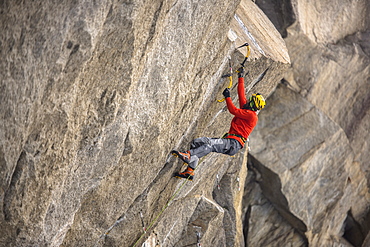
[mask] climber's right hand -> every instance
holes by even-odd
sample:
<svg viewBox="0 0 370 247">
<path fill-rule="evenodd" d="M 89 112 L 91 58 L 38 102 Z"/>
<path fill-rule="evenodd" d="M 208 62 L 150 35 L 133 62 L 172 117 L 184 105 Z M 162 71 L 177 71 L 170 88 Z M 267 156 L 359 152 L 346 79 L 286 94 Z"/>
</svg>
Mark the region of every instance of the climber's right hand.
<svg viewBox="0 0 370 247">
<path fill-rule="evenodd" d="M 226 88 L 223 92 L 224 97 L 226 98 L 230 97 L 230 92 L 229 88 Z"/>
<path fill-rule="evenodd" d="M 239 67 L 241 68 L 237 69 L 238 77 L 240 77 L 238 78 L 243 77 L 244 71 L 244 67 Z"/>
</svg>

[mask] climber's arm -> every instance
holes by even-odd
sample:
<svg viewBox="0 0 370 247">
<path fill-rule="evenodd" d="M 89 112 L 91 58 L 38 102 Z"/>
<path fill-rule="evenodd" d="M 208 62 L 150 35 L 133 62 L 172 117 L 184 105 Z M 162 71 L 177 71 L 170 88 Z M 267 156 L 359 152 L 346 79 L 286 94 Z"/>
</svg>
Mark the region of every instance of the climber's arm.
<svg viewBox="0 0 370 247">
<path fill-rule="evenodd" d="M 239 76 L 238 81 L 238 89 L 239 105 L 241 109 L 247 102 L 245 94 L 244 82 L 244 78 L 243 76 Z"/>
</svg>

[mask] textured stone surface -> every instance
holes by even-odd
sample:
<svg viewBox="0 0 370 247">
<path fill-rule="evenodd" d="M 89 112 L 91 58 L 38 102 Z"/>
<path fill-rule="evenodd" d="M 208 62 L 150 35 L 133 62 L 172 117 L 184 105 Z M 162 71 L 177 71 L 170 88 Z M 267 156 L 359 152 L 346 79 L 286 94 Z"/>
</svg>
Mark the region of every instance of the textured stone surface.
<svg viewBox="0 0 370 247">
<path fill-rule="evenodd" d="M 370 217 L 369 128 L 369 7 L 367 1 L 274 1 L 223 1 L 219 0 L 189 1 L 81 1 L 56 2 L 46 1 L 4 1 L 0 3 L 0 56 L 0 97 L 2 101 L 0 109 L 0 246 L 133 246 L 157 246 L 184 246 L 197 244 L 197 232 L 203 246 L 366 246 L 369 242 Z M 267 107 L 260 114 L 260 120 L 250 139 L 251 152 L 246 149 L 233 157 L 209 154 L 197 169 L 195 181 L 186 183 L 171 176 L 184 165 L 168 154 L 171 149 L 186 149 L 193 138 L 201 136 L 219 137 L 228 130 L 231 117 L 224 104 L 216 102 L 229 81 L 221 75 L 228 72 L 229 57 L 235 71 L 246 54 L 246 50 L 234 48 L 246 42 L 253 48 L 247 64 L 246 93 L 260 92 L 269 97 Z M 231 95 L 236 104 L 236 75 Z M 275 28 L 258 6 L 268 15 Z"/>
<path fill-rule="evenodd" d="M 365 0 L 356 1 L 344 0 L 345 1 L 339 0 L 332 1 L 327 0 L 321 1 L 313 1 L 309 2 L 301 0 L 292 0 L 295 9 L 297 18 L 299 21 L 302 32 L 304 34 L 311 40 L 320 44 L 335 43 L 348 35 L 358 32 L 360 30 L 367 30 L 369 23 L 369 17 L 368 13 L 369 9 L 369 3 Z"/>
<path fill-rule="evenodd" d="M 260 115 L 260 122 L 251 136 L 251 171 L 256 178 L 257 185 L 277 213 L 298 232 L 300 228 L 288 215 L 284 216 L 281 212 L 289 212 L 299 219 L 308 228 L 303 233 L 309 246 L 367 246 L 369 233 L 369 207 L 370 203 L 369 186 L 369 110 L 369 63 L 369 7 L 367 1 L 333 3 L 328 1 L 312 2 L 292 1 L 296 23 L 289 27 L 285 39 L 293 67 L 287 73 L 283 82 L 268 100 L 268 106 Z M 274 236 L 286 229 L 279 219 L 272 217 L 268 218 L 279 227 L 269 229 L 269 233 Z M 256 239 L 267 241 L 252 229 L 247 228 L 249 243 L 255 243 Z M 281 24 L 277 18 L 280 13 L 265 12 L 272 15 L 271 19 L 277 27 Z M 248 221 L 253 223 L 266 214 L 260 213 L 254 216 L 250 213 Z M 262 9 L 271 10 L 272 3 L 257 1 Z M 247 208 L 251 208 L 252 199 L 245 199 Z M 289 239 L 287 243 L 298 243 Z M 286 204 L 278 203 L 285 200 Z"/>
<path fill-rule="evenodd" d="M 251 49 L 251 57 L 262 57 L 266 56 L 273 59 L 275 61 L 279 61 L 283 63 L 290 63 L 290 59 L 286 49 L 281 49 L 281 45 L 284 41 L 279 33 L 276 29 L 271 27 L 271 22 L 258 6 L 251 1 L 241 1 L 241 2 L 235 14 L 234 19 L 231 24 L 231 26 L 239 38 L 235 40 L 237 46 L 244 44 L 245 40 L 249 41 Z M 267 40 L 270 42 L 260 42 L 263 40 Z"/>
<path fill-rule="evenodd" d="M 276 28 L 281 34 L 283 38 L 286 38 L 287 34 L 287 30 L 286 29 L 296 21 L 296 14 L 294 10 L 292 5 L 292 1 L 288 0 L 278 0 L 274 1 L 258 0 L 253 1 L 256 3 L 261 10 L 265 13 L 275 26 Z"/>
<path fill-rule="evenodd" d="M 181 168 L 182 164 L 167 155 L 172 148 L 186 148 L 192 139 L 199 136 L 221 136 L 227 129 L 232 116 L 226 111 L 225 104 L 216 102 L 228 82 L 220 76 L 228 71 L 228 56 L 237 68 L 245 55 L 243 50 L 235 52 L 236 42 L 229 40 L 228 33 L 242 33 L 242 27 L 231 25 L 240 1 L 159 1 L 64 1 L 59 3 L 47 1 L 21 2 L 5 1 L 1 2 L 1 56 L 0 69 L 1 83 L 0 176 L 0 244 L 6 246 L 131 246 L 136 242 L 139 247 L 143 242 L 165 246 L 181 246 L 196 241 L 195 231 L 201 231 L 202 245 L 241 246 L 245 243 L 242 234 L 241 207 L 245 176 L 246 153 L 242 152 L 233 158 L 210 154 L 197 171 L 196 180 L 181 187 L 183 181 L 172 178 L 173 172 Z M 248 63 L 247 94 L 260 91 L 267 95 L 273 90 L 285 71 L 289 60 L 284 42 L 266 17 L 260 12 L 254 19 L 251 13 L 240 14 L 240 18 L 254 20 L 245 24 L 251 31 L 253 23 L 264 22 L 264 30 L 252 29 L 249 38 L 239 37 L 244 42 L 252 43 L 251 38 L 267 49 L 263 53 L 253 52 Z M 267 48 L 272 40 L 280 52 L 275 54 Z M 258 32 L 272 31 L 273 37 L 260 37 Z M 234 84 L 231 95 L 237 96 Z M 143 235 L 143 227 L 149 231 Z"/>
</svg>

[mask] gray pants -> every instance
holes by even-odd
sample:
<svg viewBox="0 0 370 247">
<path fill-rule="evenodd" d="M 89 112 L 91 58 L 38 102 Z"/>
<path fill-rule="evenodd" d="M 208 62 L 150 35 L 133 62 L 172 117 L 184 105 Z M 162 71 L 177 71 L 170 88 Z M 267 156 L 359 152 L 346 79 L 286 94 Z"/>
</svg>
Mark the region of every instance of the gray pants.
<svg viewBox="0 0 370 247">
<path fill-rule="evenodd" d="M 237 153 L 242 147 L 242 146 L 237 140 L 233 139 L 210 138 L 208 137 L 202 137 L 193 140 L 191 144 L 190 149 L 191 158 L 189 164 L 191 168 L 195 169 L 198 163 L 200 158 L 210 153 L 211 152 L 215 152 L 229 155 L 231 156 Z"/>
</svg>

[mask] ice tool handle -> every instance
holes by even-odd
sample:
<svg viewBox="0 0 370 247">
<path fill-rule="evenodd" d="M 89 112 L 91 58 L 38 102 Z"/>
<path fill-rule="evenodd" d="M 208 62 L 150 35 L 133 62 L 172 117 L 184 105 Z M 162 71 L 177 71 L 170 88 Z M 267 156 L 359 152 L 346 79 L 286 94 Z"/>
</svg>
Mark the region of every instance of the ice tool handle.
<svg viewBox="0 0 370 247">
<path fill-rule="evenodd" d="M 241 65 L 243 68 L 250 55 L 250 47 L 248 43 L 246 43 L 242 45 L 237 48 L 238 49 L 244 47 L 248 48 L 247 49 L 247 53 L 242 63 L 241 64 Z"/>
<path fill-rule="evenodd" d="M 250 47 L 248 43 L 246 43 L 242 45 L 236 48 L 238 49 L 244 47 L 248 48 L 247 49 L 247 53 L 242 63 L 241 64 L 241 65 L 243 69 L 246 62 L 247 61 L 250 54 Z M 230 89 L 232 86 L 232 72 L 233 74 L 231 63 L 231 59 L 229 59 L 230 73 L 223 76 L 221 77 L 229 77 L 229 85 L 230 86 L 226 87 Z M 218 102 L 222 102 L 226 99 L 224 98 L 220 100 L 217 100 Z M 242 72 L 237 70 L 236 72 L 238 73 Z"/>
</svg>

